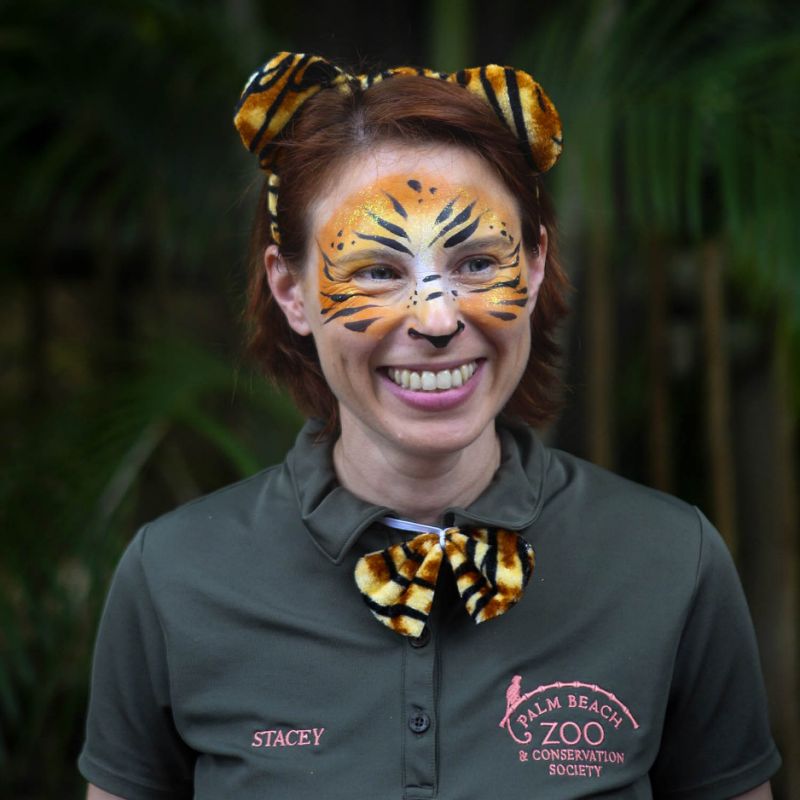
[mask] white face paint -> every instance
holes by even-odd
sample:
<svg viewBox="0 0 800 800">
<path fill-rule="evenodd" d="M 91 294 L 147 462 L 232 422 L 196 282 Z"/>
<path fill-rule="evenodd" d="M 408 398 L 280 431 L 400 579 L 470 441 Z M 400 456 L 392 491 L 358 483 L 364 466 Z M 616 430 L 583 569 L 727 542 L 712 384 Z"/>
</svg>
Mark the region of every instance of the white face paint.
<svg viewBox="0 0 800 800">
<path fill-rule="evenodd" d="M 380 338 L 395 326 L 407 324 L 418 331 L 427 327 L 429 317 L 441 312 L 440 305 L 455 305 L 458 312 L 482 325 L 503 326 L 520 320 L 526 325 L 528 300 L 527 273 L 521 262 L 520 224 L 513 203 L 480 185 L 452 181 L 449 177 L 422 169 L 385 175 L 354 193 L 343 202 L 320 229 L 317 242 L 319 252 L 318 275 L 321 308 L 326 323 L 336 321 L 348 330 Z"/>
</svg>

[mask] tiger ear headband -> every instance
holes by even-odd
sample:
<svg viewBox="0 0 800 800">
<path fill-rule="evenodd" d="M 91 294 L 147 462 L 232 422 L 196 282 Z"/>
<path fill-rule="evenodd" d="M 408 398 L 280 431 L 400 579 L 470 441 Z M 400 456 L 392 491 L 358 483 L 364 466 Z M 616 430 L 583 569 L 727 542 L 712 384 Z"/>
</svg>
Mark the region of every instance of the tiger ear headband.
<svg viewBox="0 0 800 800">
<path fill-rule="evenodd" d="M 257 155 L 260 167 L 267 173 L 269 223 L 273 241 L 280 246 L 277 215 L 279 179 L 275 169 L 277 152 L 276 141 L 305 101 L 323 89 L 335 89 L 346 92 L 357 88 L 363 90 L 382 80 L 396 76 L 420 76 L 457 84 L 486 102 L 516 138 L 533 173 L 542 174 L 554 165 L 562 150 L 562 132 L 560 119 L 555 107 L 538 83 L 527 72 L 494 64 L 466 69 L 453 73 L 444 73 L 422 68 L 403 66 L 356 76 L 350 75 L 319 56 L 281 52 L 271 58 L 248 79 L 235 110 L 234 123 L 247 150 Z"/>
</svg>

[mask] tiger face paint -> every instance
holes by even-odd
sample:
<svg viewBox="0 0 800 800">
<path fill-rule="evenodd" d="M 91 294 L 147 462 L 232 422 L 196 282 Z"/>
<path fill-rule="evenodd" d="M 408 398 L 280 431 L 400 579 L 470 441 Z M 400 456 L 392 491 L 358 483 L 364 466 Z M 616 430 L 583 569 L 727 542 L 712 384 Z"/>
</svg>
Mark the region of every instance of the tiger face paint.
<svg viewBox="0 0 800 800">
<path fill-rule="evenodd" d="M 345 163 L 309 210 L 309 248 L 296 285 L 284 307 L 297 333 L 313 335 L 323 374 L 339 402 L 343 441 L 361 432 L 359 452 L 374 452 L 379 443 L 432 456 L 459 450 L 483 436 L 493 437 L 494 420 L 515 388 L 527 363 L 530 347 L 530 317 L 544 269 L 545 238 L 537 252 L 520 243 L 521 222 L 514 198 L 488 165 L 478 156 L 459 147 L 382 145 Z"/>
<path fill-rule="evenodd" d="M 453 183 L 447 176 L 420 169 L 389 175 L 361 189 L 340 206 L 322 228 L 317 239 L 320 312 L 324 324 L 338 324 L 355 333 L 365 333 L 379 339 L 397 325 L 407 324 L 409 330 L 422 336 L 434 316 L 442 314 L 442 306 L 456 306 L 461 318 L 450 332 L 426 336 L 439 348 L 448 345 L 447 336 L 459 332 L 471 320 L 482 325 L 502 326 L 528 320 L 524 310 L 528 303 L 527 271 L 522 267 L 519 217 L 512 205 L 477 185 Z"/>
</svg>

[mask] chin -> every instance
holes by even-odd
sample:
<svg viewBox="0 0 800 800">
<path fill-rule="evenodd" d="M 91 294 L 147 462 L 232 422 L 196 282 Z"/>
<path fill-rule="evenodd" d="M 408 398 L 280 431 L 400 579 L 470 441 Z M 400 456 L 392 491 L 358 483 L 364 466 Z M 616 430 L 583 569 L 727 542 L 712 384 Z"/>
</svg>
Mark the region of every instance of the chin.
<svg viewBox="0 0 800 800">
<path fill-rule="evenodd" d="M 392 425 L 388 433 L 397 448 L 409 454 L 439 458 L 455 454 L 467 448 L 488 431 L 494 432 L 494 418 L 482 421 L 460 419 L 451 417 L 409 422 Z"/>
</svg>

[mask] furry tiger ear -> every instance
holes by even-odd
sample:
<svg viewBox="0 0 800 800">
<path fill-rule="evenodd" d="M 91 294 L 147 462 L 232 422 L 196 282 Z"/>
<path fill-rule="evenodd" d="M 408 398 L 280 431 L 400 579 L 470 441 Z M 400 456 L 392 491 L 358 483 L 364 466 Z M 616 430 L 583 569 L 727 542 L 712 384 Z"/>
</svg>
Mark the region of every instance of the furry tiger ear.
<svg viewBox="0 0 800 800">
<path fill-rule="evenodd" d="M 278 201 L 279 179 L 275 169 L 278 158 L 278 138 L 304 103 L 323 89 L 336 88 L 342 91 L 366 90 L 374 83 L 397 76 L 418 76 L 457 84 L 484 100 L 515 137 L 531 169 L 539 175 L 554 166 L 562 150 L 562 131 L 560 119 L 555 107 L 538 83 L 527 72 L 494 64 L 466 69 L 450 74 L 417 67 L 402 66 L 357 76 L 350 75 L 322 57 L 281 51 L 265 63 L 247 81 L 235 111 L 234 123 L 246 148 L 258 156 L 260 166 L 267 172 L 268 206 L 268 223 L 272 240 L 277 245 L 281 244 L 278 220 Z"/>
<path fill-rule="evenodd" d="M 301 336 L 307 336 L 312 332 L 307 313 L 302 282 L 299 276 L 295 275 L 287 266 L 276 245 L 271 245 L 265 250 L 264 259 L 264 266 L 268 283 L 273 297 L 280 307 L 284 314 L 290 327 Z"/>
<path fill-rule="evenodd" d="M 563 142 L 561 121 L 555 106 L 538 83 L 527 72 L 492 64 L 487 66 L 464 69 L 450 75 L 447 80 L 457 83 L 486 102 L 494 111 L 498 117 L 516 137 L 531 168 L 538 173 L 544 173 L 554 165 L 561 154 Z"/>
<path fill-rule="evenodd" d="M 269 170 L 275 161 L 275 140 L 288 124 L 304 102 L 321 90 L 339 85 L 344 86 L 353 78 L 325 59 L 318 56 L 280 51 L 252 74 L 245 85 L 235 110 L 234 123 L 247 150 L 258 155 L 261 168 Z"/>
<path fill-rule="evenodd" d="M 485 101 L 517 139 L 532 169 L 538 173 L 546 172 L 554 165 L 562 150 L 562 131 L 560 119 L 555 107 L 540 85 L 525 71 L 493 64 L 465 69 L 449 74 L 424 68 L 401 66 L 357 76 L 350 75 L 322 57 L 281 51 L 265 63 L 248 79 L 235 111 L 234 123 L 246 148 L 257 155 L 262 169 L 274 171 L 277 150 L 275 142 L 305 101 L 323 89 L 335 87 L 345 91 L 356 86 L 363 90 L 380 81 L 397 76 L 419 76 L 456 83 Z"/>
</svg>

